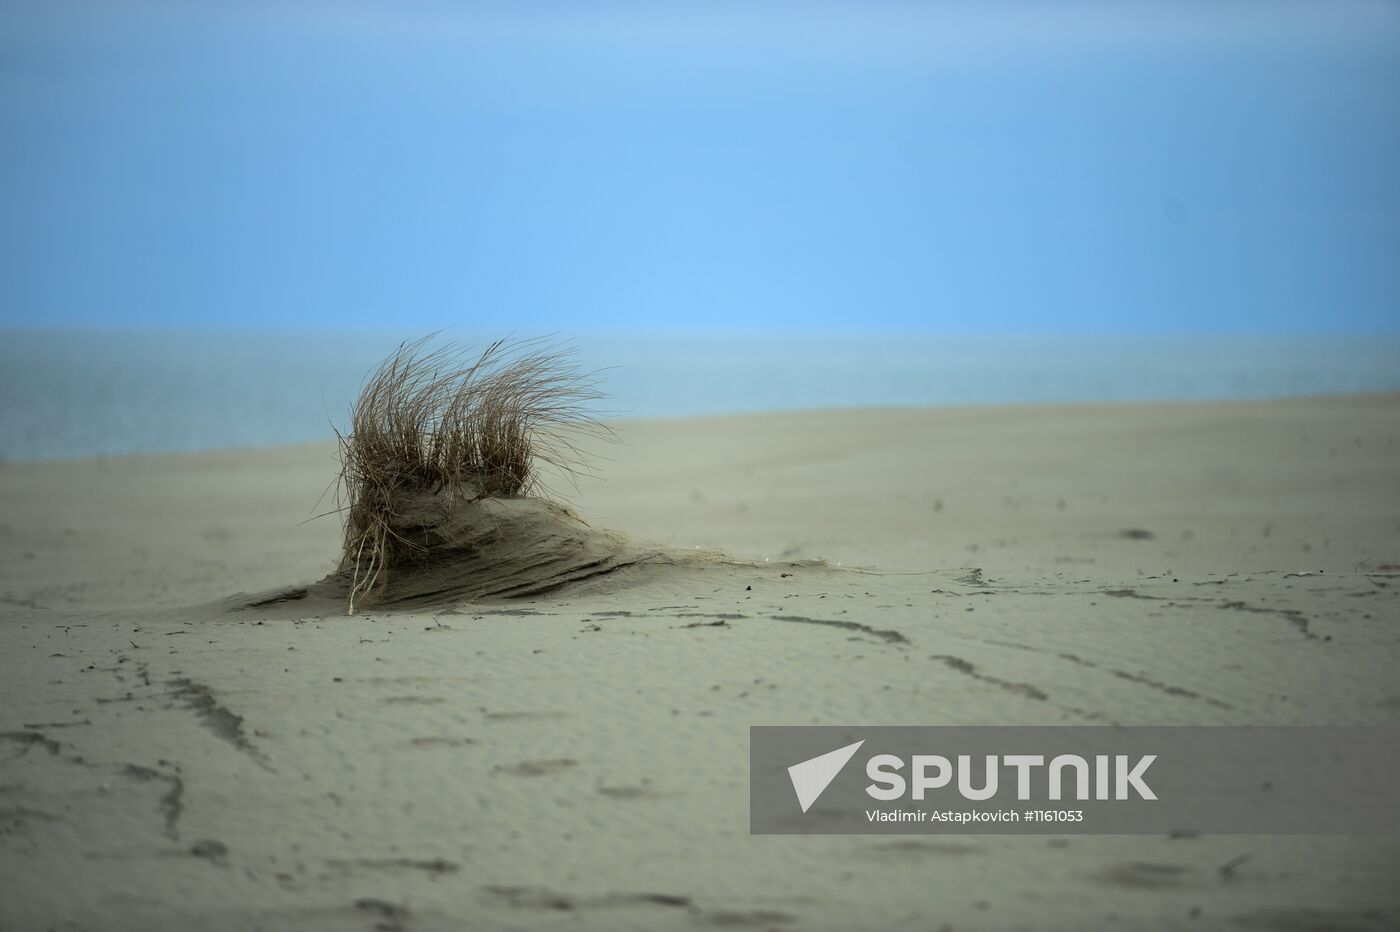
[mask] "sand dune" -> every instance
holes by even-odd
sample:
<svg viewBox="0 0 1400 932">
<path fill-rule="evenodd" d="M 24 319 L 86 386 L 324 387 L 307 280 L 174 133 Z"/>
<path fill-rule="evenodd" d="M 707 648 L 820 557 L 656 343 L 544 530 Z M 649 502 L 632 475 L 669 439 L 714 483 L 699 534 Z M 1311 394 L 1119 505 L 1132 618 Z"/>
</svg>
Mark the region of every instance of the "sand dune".
<svg viewBox="0 0 1400 932">
<path fill-rule="evenodd" d="M 332 446 L 0 468 L 0 878 L 0 928 L 1078 929 L 1095 928 L 1379 929 L 1400 926 L 1400 839 L 1389 837 L 766 837 L 747 834 L 747 726 L 755 724 L 1400 723 L 1400 395 L 1237 404 L 821 412 L 622 424 L 597 478 L 566 491 L 583 524 L 533 505 L 497 504 L 523 550 L 482 539 L 480 567 L 436 567 L 378 605 L 347 618 L 334 575 L 340 530 L 332 518 L 300 525 L 335 472 Z"/>
</svg>

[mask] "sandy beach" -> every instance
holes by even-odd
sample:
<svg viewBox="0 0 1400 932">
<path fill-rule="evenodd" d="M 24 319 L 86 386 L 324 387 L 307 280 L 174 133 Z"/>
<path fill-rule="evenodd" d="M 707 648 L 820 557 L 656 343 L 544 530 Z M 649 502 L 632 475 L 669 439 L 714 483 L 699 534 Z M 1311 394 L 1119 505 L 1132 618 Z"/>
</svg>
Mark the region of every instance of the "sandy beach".
<svg viewBox="0 0 1400 932">
<path fill-rule="evenodd" d="M 0 464 L 0 929 L 1081 929 L 1085 928 L 1384 929 L 1400 927 L 1400 837 L 767 837 L 748 834 L 748 726 L 764 724 L 1400 724 L 1400 394 L 1259 402 L 852 410 L 616 423 L 617 443 L 597 445 L 597 476 L 557 490 L 593 528 L 613 530 L 637 558 L 546 592 L 344 613 L 303 589 L 333 570 L 341 542 L 336 517 L 307 521 L 338 469 L 333 444 L 205 454 Z"/>
</svg>

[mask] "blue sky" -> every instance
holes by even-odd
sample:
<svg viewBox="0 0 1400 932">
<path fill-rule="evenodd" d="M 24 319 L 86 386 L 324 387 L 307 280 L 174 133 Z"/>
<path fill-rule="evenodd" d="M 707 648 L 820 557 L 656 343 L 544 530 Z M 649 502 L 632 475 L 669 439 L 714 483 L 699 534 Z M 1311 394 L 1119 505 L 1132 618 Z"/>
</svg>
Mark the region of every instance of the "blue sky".
<svg viewBox="0 0 1400 932">
<path fill-rule="evenodd" d="M 65 3 L 0 5 L 0 326 L 462 328 L 477 331 L 721 330 L 1023 333 L 1400 332 L 1400 4 L 1360 2 L 1012 3 Z"/>
</svg>

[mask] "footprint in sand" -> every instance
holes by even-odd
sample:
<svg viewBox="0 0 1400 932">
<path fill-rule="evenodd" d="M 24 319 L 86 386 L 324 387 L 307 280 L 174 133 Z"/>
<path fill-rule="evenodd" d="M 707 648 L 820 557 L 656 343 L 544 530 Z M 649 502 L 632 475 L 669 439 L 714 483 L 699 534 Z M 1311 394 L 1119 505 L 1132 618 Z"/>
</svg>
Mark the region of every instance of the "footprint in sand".
<svg viewBox="0 0 1400 932">
<path fill-rule="evenodd" d="M 533 777 L 551 775 L 578 765 L 578 761 L 571 759 L 548 759 L 546 760 L 526 761 L 510 766 L 496 766 L 498 771 L 515 776 Z"/>
</svg>

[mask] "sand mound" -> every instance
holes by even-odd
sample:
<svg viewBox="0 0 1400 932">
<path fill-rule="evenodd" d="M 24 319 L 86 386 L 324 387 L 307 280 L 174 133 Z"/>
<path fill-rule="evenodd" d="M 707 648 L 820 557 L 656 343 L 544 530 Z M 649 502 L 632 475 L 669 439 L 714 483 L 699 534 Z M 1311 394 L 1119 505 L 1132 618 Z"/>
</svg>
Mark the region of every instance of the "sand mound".
<svg viewBox="0 0 1400 932">
<path fill-rule="evenodd" d="M 637 547 L 619 533 L 592 528 L 565 505 L 529 497 L 486 497 L 464 502 L 445 495 L 424 492 L 401 496 L 393 519 L 393 531 L 411 546 L 412 555 L 395 567 L 373 599 L 372 609 L 418 608 L 536 596 L 650 560 L 671 561 L 659 551 Z M 276 590 L 240 600 L 240 607 L 262 607 L 277 603 L 307 599 L 335 601 L 343 608 L 353 582 L 353 568 L 346 566 L 311 586 Z"/>
</svg>

